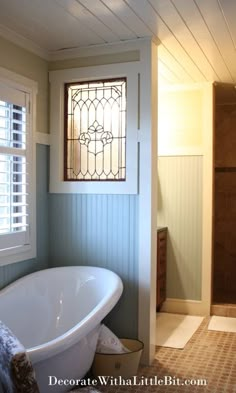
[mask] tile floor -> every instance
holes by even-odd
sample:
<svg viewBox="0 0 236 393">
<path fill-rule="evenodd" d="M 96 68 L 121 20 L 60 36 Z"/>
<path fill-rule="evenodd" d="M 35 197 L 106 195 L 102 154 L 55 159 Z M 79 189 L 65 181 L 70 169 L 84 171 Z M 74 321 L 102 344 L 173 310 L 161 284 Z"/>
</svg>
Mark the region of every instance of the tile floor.
<svg viewBox="0 0 236 393">
<path fill-rule="evenodd" d="M 207 379 L 207 386 L 179 386 L 175 385 L 169 386 L 158 385 L 154 386 L 96 386 L 100 391 L 106 393 L 121 393 L 125 392 L 140 393 L 156 393 L 160 392 L 165 393 L 203 392 L 216 393 L 236 393 L 236 333 L 229 333 L 212 331 L 208 331 L 207 328 L 209 322 L 209 318 L 205 318 L 197 331 L 186 345 L 184 349 L 174 349 L 161 347 L 157 347 L 157 358 L 151 367 L 140 367 L 138 374 L 139 378 L 143 377 L 163 379 L 166 376 L 171 376 L 175 382 L 179 378 L 181 382 L 185 379 Z"/>
</svg>

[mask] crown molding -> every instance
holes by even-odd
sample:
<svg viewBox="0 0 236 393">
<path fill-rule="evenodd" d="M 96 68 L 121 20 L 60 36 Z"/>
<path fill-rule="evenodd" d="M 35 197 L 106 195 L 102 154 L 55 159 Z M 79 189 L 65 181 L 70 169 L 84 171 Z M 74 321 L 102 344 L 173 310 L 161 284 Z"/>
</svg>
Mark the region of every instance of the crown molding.
<svg viewBox="0 0 236 393">
<path fill-rule="evenodd" d="M 110 54 L 120 52 L 140 49 L 140 44 L 143 42 L 152 40 L 154 42 L 158 45 L 161 42 L 155 37 L 147 37 L 123 41 L 111 42 L 112 43 L 101 44 L 71 48 L 56 51 L 52 50 L 51 51 L 43 48 L 39 46 L 30 39 L 26 38 L 10 29 L 4 25 L 0 24 L 0 36 L 30 52 L 48 61 L 54 61 L 71 59 L 75 58 L 82 57 Z"/>
<path fill-rule="evenodd" d="M 155 38 L 151 37 L 145 37 L 141 38 L 123 41 L 118 41 L 109 43 L 93 45 L 69 49 L 65 49 L 58 51 L 49 51 L 49 60 L 54 61 L 70 59 L 74 58 L 92 56 L 103 55 L 133 50 L 140 50 L 140 43 L 153 40 L 157 45 L 161 42 Z"/>
<path fill-rule="evenodd" d="M 46 60 L 49 60 L 50 56 L 49 55 L 49 51 L 40 47 L 31 40 L 27 38 L 26 38 L 1 24 L 0 25 L 0 36 L 1 36 L 9 41 L 38 56 Z"/>
</svg>

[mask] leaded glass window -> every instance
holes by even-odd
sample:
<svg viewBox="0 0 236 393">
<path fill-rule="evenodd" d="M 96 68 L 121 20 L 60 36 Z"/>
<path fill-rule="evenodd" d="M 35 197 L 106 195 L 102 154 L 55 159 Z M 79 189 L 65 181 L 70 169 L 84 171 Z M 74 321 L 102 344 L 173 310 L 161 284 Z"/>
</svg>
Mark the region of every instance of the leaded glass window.
<svg viewBox="0 0 236 393">
<path fill-rule="evenodd" d="M 119 78 L 112 80 L 107 80 L 91 81 L 65 84 L 65 141 L 64 180 L 73 181 L 99 180 L 106 181 L 121 181 L 126 179 L 126 78 Z"/>
</svg>

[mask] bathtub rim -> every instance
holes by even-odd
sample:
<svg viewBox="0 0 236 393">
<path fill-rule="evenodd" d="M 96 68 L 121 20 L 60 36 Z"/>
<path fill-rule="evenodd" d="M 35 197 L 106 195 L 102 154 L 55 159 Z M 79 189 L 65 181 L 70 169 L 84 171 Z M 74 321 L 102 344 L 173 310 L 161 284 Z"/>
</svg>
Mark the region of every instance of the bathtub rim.
<svg viewBox="0 0 236 393">
<path fill-rule="evenodd" d="M 33 363 L 38 362 L 59 354 L 69 348 L 80 340 L 93 330 L 108 314 L 113 308 L 121 297 L 123 290 L 123 284 L 120 277 L 116 273 L 109 269 L 95 266 L 84 266 L 82 265 L 76 266 L 70 265 L 72 266 L 63 266 L 44 269 L 28 274 L 16 280 L 0 290 L 0 296 L 7 294 L 8 291 L 14 290 L 15 286 L 19 285 L 26 280 L 30 280 L 31 277 L 38 275 L 41 273 L 45 274 L 47 272 L 52 270 L 57 271 L 77 269 L 86 271 L 87 269 L 92 275 L 92 271 L 103 271 L 107 274 L 113 276 L 115 282 L 113 294 L 106 294 L 98 304 L 78 323 L 61 335 L 51 340 L 39 345 L 29 348 L 25 348 L 28 355 Z"/>
</svg>

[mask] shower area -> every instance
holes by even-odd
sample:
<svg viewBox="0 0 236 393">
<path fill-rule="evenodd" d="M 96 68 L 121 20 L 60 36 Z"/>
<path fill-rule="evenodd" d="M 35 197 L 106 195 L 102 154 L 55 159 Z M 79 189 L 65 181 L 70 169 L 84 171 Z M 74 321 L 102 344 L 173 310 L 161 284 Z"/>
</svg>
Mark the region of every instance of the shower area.
<svg viewBox="0 0 236 393">
<path fill-rule="evenodd" d="M 215 102 L 214 111 L 213 176 L 213 248 L 212 301 L 213 305 L 236 305 L 236 86 L 229 84 L 215 83 L 214 88 L 214 98 Z"/>
</svg>

